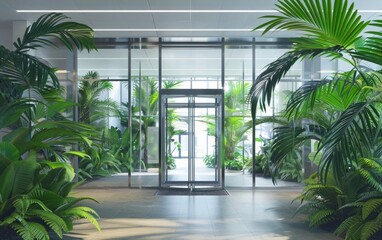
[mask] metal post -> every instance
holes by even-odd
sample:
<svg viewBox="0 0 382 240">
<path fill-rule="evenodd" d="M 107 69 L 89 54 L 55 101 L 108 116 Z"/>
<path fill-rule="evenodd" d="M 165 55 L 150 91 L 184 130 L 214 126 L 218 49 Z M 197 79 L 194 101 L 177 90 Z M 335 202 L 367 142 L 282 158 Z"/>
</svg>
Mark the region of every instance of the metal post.
<svg viewBox="0 0 382 240">
<path fill-rule="evenodd" d="M 224 136 L 225 138 L 224 131 L 224 123 L 225 113 L 224 115 L 225 107 L 224 95 L 225 77 L 225 40 L 226 39 L 222 38 L 221 43 L 221 85 L 223 90 L 223 94 L 221 102 L 222 105 L 221 110 L 222 108 L 221 117 L 222 126 L 221 129 L 221 137 L 220 142 L 221 140 L 224 144 Z M 222 175 L 221 173 L 222 181 L 222 188 L 226 187 L 225 186 L 225 166 L 224 162 L 225 158 L 225 153 L 223 144 L 222 143 L 221 154 L 221 169 Z"/>
<path fill-rule="evenodd" d="M 252 186 L 253 188 L 256 187 L 256 176 L 255 172 L 256 162 L 256 130 L 255 119 L 252 119 L 252 162 L 253 160 L 252 169 Z M 256 78 L 256 42 L 255 38 L 253 38 L 252 43 L 252 84 L 255 84 Z"/>
<path fill-rule="evenodd" d="M 131 96 L 132 92 L 132 88 L 131 69 L 131 60 L 132 62 L 131 55 L 131 43 L 130 41 L 128 48 L 128 118 L 129 138 L 129 150 L 130 148 L 129 155 L 130 165 L 128 169 L 128 187 L 130 188 L 132 185 L 131 169 L 132 163 L 132 150 L 133 146 L 132 131 L 132 98 Z"/>
<path fill-rule="evenodd" d="M 139 91 L 138 95 L 139 101 L 139 137 L 139 155 L 138 159 L 139 163 L 139 172 L 143 171 L 142 170 L 141 161 L 141 153 L 142 145 L 141 147 L 142 141 L 142 124 L 141 126 L 142 120 L 142 97 L 141 93 L 142 89 L 141 69 L 141 59 L 139 62 Z"/>
<path fill-rule="evenodd" d="M 159 38 L 158 43 L 158 72 L 159 98 L 158 102 L 159 106 L 159 142 L 159 175 L 158 173 L 159 181 L 159 186 L 157 187 L 161 188 L 162 171 L 166 170 L 162 168 L 162 160 L 163 162 L 162 155 L 163 155 L 162 150 L 162 144 L 166 144 L 167 143 L 162 143 L 161 139 L 162 139 L 163 124 L 162 121 L 163 121 L 162 116 L 162 98 L 160 93 L 162 88 L 162 40 L 163 39 Z"/>
<path fill-rule="evenodd" d="M 73 109 L 73 121 L 78 123 L 79 119 L 79 114 L 78 103 L 79 99 L 78 78 L 78 50 L 74 47 L 72 54 L 72 60 L 71 64 L 72 68 L 72 76 L 73 92 L 72 94 L 74 98 L 74 101 L 76 104 Z M 73 180 L 74 182 L 78 182 L 79 166 L 79 162 L 78 157 L 74 156 L 71 161 L 71 163 L 73 167 L 75 172 L 75 176 Z M 78 151 L 80 149 L 79 148 L 78 144 L 73 145 L 74 150 Z"/>
</svg>

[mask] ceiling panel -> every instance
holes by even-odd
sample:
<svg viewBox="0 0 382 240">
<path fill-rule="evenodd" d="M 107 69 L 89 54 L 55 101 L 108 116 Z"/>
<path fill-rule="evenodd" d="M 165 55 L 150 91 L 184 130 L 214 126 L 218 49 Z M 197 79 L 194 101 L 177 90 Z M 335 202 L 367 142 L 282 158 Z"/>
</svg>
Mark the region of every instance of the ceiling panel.
<svg viewBox="0 0 382 240">
<path fill-rule="evenodd" d="M 160 13 L 153 13 L 152 15 L 155 23 L 155 27 L 161 29 L 179 29 L 190 28 L 191 15 L 187 13 L 174 13 L 170 14 Z"/>
<path fill-rule="evenodd" d="M 103 9 L 116 10 L 114 9 L 120 10 L 124 9 L 137 10 L 148 10 L 150 9 L 147 1 L 145 0 L 122 0 L 124 1 L 118 0 L 76 0 L 75 3 L 77 9 Z M 58 0 L 53 0 L 56 1 Z"/>
<path fill-rule="evenodd" d="M 23 20 L 34 21 L 43 13 L 17 13 L 15 9 L 43 9 L 47 10 L 51 9 L 88 10 L 258 10 L 256 9 L 265 10 L 274 9 L 275 0 L 261 1 L 257 0 L 149 0 L 49 0 L 0 0 L 0 24 L 1 28 L 11 28 L 12 21 L 17 20 Z M 265 21 L 257 19 L 263 14 L 255 13 L 187 13 L 65 13 L 75 21 L 85 23 L 96 29 L 102 28 L 115 29 L 174 29 L 247 29 L 251 29 Z M 96 32 L 95 37 L 175 37 L 194 37 L 198 36 L 203 37 L 212 36 L 223 37 L 243 37 L 260 36 L 260 32 L 218 31 L 192 31 L 194 32 L 172 31 L 133 31 L 109 32 Z M 370 0 L 366 1 L 358 0 L 355 3 L 356 8 L 363 10 L 382 10 L 382 0 Z M 280 37 L 286 37 L 297 36 L 292 32 L 278 32 L 267 36 Z M 364 19 L 368 20 L 377 18 L 381 18 L 379 13 L 362 13 Z"/>
<path fill-rule="evenodd" d="M 149 0 L 147 1 L 150 7 L 150 9 L 167 10 L 176 10 L 183 9 L 187 10 L 190 9 L 190 0 Z"/>
<path fill-rule="evenodd" d="M 155 28 L 155 26 L 150 13 L 134 13 L 130 14 L 122 13 L 112 13 L 114 14 L 106 13 L 96 13 L 89 16 L 92 23 L 91 27 L 97 29 L 101 29 L 105 28 L 112 29 L 123 29 L 130 28 L 134 29 L 147 28 Z"/>
</svg>

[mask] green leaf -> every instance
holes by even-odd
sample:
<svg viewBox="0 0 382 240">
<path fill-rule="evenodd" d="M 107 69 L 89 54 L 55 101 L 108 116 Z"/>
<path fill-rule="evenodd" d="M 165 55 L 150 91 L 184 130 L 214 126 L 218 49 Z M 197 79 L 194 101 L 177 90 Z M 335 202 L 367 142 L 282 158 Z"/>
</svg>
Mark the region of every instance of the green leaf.
<svg viewBox="0 0 382 240">
<path fill-rule="evenodd" d="M 371 213 L 375 212 L 380 213 L 382 209 L 382 198 L 378 198 L 380 199 L 374 199 L 368 200 L 368 201 L 364 203 L 362 210 L 362 219 L 365 220 L 369 217 Z"/>
<path fill-rule="evenodd" d="M 89 51 L 96 48 L 93 39 L 93 30 L 89 26 L 75 22 L 65 21 L 69 18 L 61 13 L 50 13 L 43 15 L 39 18 L 27 28 L 22 39 L 18 38 L 14 45 L 18 52 L 25 52 L 30 49 L 34 49 L 46 46 L 57 46 L 54 40 L 60 40 L 69 50 L 73 50 L 73 44 L 79 49 L 81 50 L 85 48 Z"/>
<path fill-rule="evenodd" d="M 18 160 L 20 161 L 15 161 L 11 162 L 8 166 L 2 173 L 0 176 L 0 194 L 3 200 L 16 195 L 20 194 L 25 193 L 31 189 L 33 185 L 32 185 L 37 167 L 37 162 L 30 160 L 22 160 L 24 161 Z"/>
<path fill-rule="evenodd" d="M 0 176 L 3 171 L 10 163 L 14 161 L 18 161 L 20 158 L 20 154 L 18 150 L 13 144 L 6 142 L 0 142 Z"/>
<path fill-rule="evenodd" d="M 92 209 L 88 207 L 75 207 L 71 208 L 62 212 L 62 214 L 72 216 L 77 219 L 87 219 L 90 223 L 94 225 L 98 231 L 101 231 L 101 229 L 96 218 L 97 217 L 99 217 L 97 213 Z"/>
<path fill-rule="evenodd" d="M 61 239 L 63 236 L 63 230 L 64 232 L 68 231 L 68 229 L 64 220 L 60 217 L 54 213 L 45 211 L 40 209 L 32 209 L 28 211 L 28 215 L 32 216 L 36 218 L 41 218 L 47 226 L 49 226 Z"/>
<path fill-rule="evenodd" d="M 368 26 L 368 22 L 364 22 L 354 9 L 354 3 L 349 5 L 347 0 L 335 0 L 333 5 L 331 0 L 316 1 L 298 0 L 279 0 L 277 6 L 280 14 L 276 15 L 269 15 L 260 17 L 269 21 L 255 28 L 255 30 L 265 28 L 263 34 L 265 34 L 273 29 L 279 30 L 294 31 L 302 32 L 302 37 L 294 40 L 296 49 L 319 48 L 327 48 L 336 46 L 340 46 L 344 48 L 351 48 L 360 37 L 361 32 Z"/>
</svg>

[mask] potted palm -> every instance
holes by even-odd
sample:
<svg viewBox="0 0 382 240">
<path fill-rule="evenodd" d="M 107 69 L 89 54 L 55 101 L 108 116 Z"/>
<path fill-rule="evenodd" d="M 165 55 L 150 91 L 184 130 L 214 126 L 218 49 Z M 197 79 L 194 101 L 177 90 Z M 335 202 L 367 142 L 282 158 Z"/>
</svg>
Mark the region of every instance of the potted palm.
<svg viewBox="0 0 382 240">
<path fill-rule="evenodd" d="M 310 1 L 306 0 L 279 0 L 277 5 L 279 15 L 264 16 L 268 21 L 256 28 L 265 28 L 264 34 L 273 29 L 301 32 L 301 38 L 291 39 L 293 46 L 291 50 L 269 65 L 258 77 L 250 92 L 253 116 L 255 119 L 258 105 L 262 110 L 269 104 L 275 87 L 295 62 L 303 59 L 324 56 L 349 64 L 350 68 L 344 72 L 337 72 L 326 78 L 305 83 L 291 95 L 286 107 L 286 116 L 291 120 L 309 119 L 308 124 L 287 129 L 278 129 L 271 151 L 271 159 L 275 162 L 282 162 L 287 154 L 304 141 L 313 139 L 318 141 L 318 150 L 316 155 L 318 164 L 318 175 L 304 190 L 300 200 L 314 203 L 307 206 L 311 225 L 320 226 L 330 223 L 338 228 L 336 233 L 348 239 L 368 239 L 380 236 L 382 227 L 380 223 L 381 211 L 380 205 L 370 205 L 371 202 L 381 202 L 381 120 L 381 85 L 382 76 L 379 70 L 382 63 L 382 38 L 380 32 L 382 25 L 382 20 L 364 21 L 354 8 L 354 4 L 341 0 Z M 365 184 L 354 193 L 343 189 L 346 184 L 359 177 L 359 172 Z M 373 69 L 365 67 L 371 64 L 378 66 Z M 373 27 L 373 31 L 366 31 L 369 26 Z M 325 203 L 332 204 L 329 209 Z M 336 204 L 332 201 L 341 201 Z M 336 197 L 330 198 L 328 194 Z"/>
</svg>

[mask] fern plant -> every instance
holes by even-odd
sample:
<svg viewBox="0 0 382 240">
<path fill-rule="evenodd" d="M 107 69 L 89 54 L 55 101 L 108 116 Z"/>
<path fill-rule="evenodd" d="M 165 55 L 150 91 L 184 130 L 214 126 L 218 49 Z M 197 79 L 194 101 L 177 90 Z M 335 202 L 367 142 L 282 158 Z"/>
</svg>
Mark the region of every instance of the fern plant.
<svg viewBox="0 0 382 240">
<path fill-rule="evenodd" d="M 309 216 L 310 227 L 327 226 L 331 226 L 337 235 L 343 236 L 347 239 L 370 239 L 374 236 L 381 234 L 382 229 L 381 225 L 382 197 L 382 164 L 380 159 L 373 160 L 365 158 L 360 158 L 355 168 L 357 169 L 346 174 L 340 183 L 333 180 L 333 177 L 329 177 L 326 185 L 319 183 L 316 173 L 309 181 L 309 184 L 304 188 L 303 192 L 297 199 L 303 203 L 296 211 L 296 213 L 306 212 Z"/>
<path fill-rule="evenodd" d="M 341 236 L 345 236 L 345 239 L 360 239 L 365 240 L 375 238 L 382 238 L 382 164 L 381 160 L 374 160 L 363 158 L 358 161 L 357 170 L 349 174 L 349 178 L 357 178 L 364 182 L 367 187 L 363 190 L 364 192 L 358 196 L 356 200 L 341 207 L 340 210 L 354 212 L 354 214 L 345 219 L 336 230 L 335 233 Z"/>
<path fill-rule="evenodd" d="M 76 205 L 81 201 L 88 200 L 96 201 L 88 197 L 78 198 L 70 196 L 70 192 L 76 184 L 72 181 L 74 176 L 73 168 L 68 163 L 52 162 L 37 162 L 36 157 L 37 155 L 32 152 L 25 160 L 21 159 L 20 153 L 14 145 L 6 142 L 0 142 L 0 149 L 0 187 L 0 233 L 10 235 L 17 234 L 23 239 L 49 239 L 50 235 L 50 230 L 62 239 L 64 233 L 73 229 L 73 221 L 79 219 L 88 219 L 99 231 L 100 229 L 97 221 L 98 215 L 94 210 L 88 207 Z"/>
<path fill-rule="evenodd" d="M 362 240 L 375 239 L 380 239 L 382 236 L 382 192 L 369 192 L 364 194 L 360 199 L 353 203 L 348 204 L 342 207 L 342 209 L 349 209 L 355 210 L 356 214 L 349 217 L 342 222 L 336 230 L 335 233 L 336 235 L 343 236 L 347 239 L 358 239 Z"/>
</svg>

